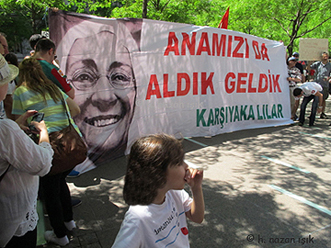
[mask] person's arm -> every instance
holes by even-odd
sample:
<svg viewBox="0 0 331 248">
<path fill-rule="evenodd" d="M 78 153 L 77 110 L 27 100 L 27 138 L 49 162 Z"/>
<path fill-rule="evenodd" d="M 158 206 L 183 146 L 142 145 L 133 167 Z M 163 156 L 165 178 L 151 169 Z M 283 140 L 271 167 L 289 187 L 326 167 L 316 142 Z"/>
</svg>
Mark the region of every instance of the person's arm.
<svg viewBox="0 0 331 248">
<path fill-rule="evenodd" d="M 302 82 L 303 76 L 303 74 L 298 74 L 296 78 L 294 79 L 297 79 L 294 81 L 297 82 Z M 300 80 L 298 81 L 296 81 L 296 80 Z"/>
<path fill-rule="evenodd" d="M 54 153 L 50 144 L 43 141 L 40 145 L 35 144 L 33 140 L 22 131 L 18 125 L 14 122 L 10 120 L 6 120 L 2 122 L 3 127 L 0 133 L 0 137 L 5 137 L 6 141 L 6 146 L 2 146 L 1 157 L 5 160 L 18 170 L 34 175 L 44 176 L 48 173 L 51 167 L 52 157 Z M 6 133 L 1 133 L 2 130 Z"/>
<path fill-rule="evenodd" d="M 72 89 L 65 93 L 72 99 L 74 99 L 75 95 L 75 89 L 74 88 L 70 88 Z"/>
<path fill-rule="evenodd" d="M 39 111 L 33 110 L 29 110 L 24 113 L 25 114 L 19 115 L 15 115 L 15 121 L 23 131 L 29 131 L 27 120 L 30 116 L 31 117 Z"/>
<path fill-rule="evenodd" d="M 301 82 L 302 81 L 301 76 L 297 76 L 299 77 L 288 77 L 287 79 L 288 81 Z"/>
<path fill-rule="evenodd" d="M 51 143 L 49 141 L 49 138 L 47 128 L 44 121 L 38 122 L 32 121 L 31 124 L 35 126 L 39 135 L 39 144 L 43 142 Z M 23 131 L 29 131 L 27 120 L 28 118 L 33 116 L 34 114 L 38 112 L 39 111 L 33 110 L 28 110 L 22 115 L 17 118 L 15 122 L 16 122 Z"/>
<path fill-rule="evenodd" d="M 43 121 L 39 122 L 32 121 L 31 124 L 35 126 L 39 134 L 39 144 L 42 144 L 40 143 L 45 142 L 50 143 L 47 128 L 44 121 L 42 120 Z"/>
<path fill-rule="evenodd" d="M 10 120 L 15 120 L 14 114 L 13 116 L 11 112 L 12 110 L 12 106 L 13 100 L 12 95 L 9 95 L 7 94 L 4 100 L 4 106 L 7 118 L 12 119 Z"/>
<path fill-rule="evenodd" d="M 295 98 L 295 103 L 293 107 L 293 111 L 295 114 L 297 110 L 300 102 L 300 98 L 296 99 Z"/>
<path fill-rule="evenodd" d="M 67 80 L 65 76 L 62 76 L 56 68 L 53 68 L 51 71 L 52 74 L 61 86 L 63 90 L 70 98 L 74 99 L 75 95 L 75 91 L 74 89 Z"/>
<path fill-rule="evenodd" d="M 79 114 L 80 114 L 80 108 L 74 100 L 69 97 L 66 99 L 67 105 L 68 105 L 71 116 L 73 117 Z"/>
<path fill-rule="evenodd" d="M 200 223 L 203 221 L 204 217 L 205 208 L 202 187 L 203 171 L 200 171 L 196 169 L 190 169 L 191 174 L 188 180 L 187 181 L 188 184 L 191 188 L 192 193 L 193 201 L 191 205 L 191 210 L 185 213 L 187 217 L 188 218 L 192 221 L 196 223 Z"/>
</svg>

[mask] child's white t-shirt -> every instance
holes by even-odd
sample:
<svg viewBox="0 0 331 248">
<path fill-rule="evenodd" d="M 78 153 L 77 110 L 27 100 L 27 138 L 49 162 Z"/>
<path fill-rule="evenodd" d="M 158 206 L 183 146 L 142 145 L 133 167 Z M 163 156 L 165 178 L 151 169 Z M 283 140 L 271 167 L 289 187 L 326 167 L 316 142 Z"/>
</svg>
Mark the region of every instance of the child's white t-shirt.
<svg viewBox="0 0 331 248">
<path fill-rule="evenodd" d="M 115 248 L 127 248 L 142 247 L 146 248 L 171 247 L 176 247 L 181 248 L 190 247 L 188 237 L 188 231 L 186 217 L 185 213 L 191 209 L 191 204 L 193 200 L 185 190 L 169 190 L 166 194 L 165 202 L 160 205 L 152 204 L 144 206 L 145 205 L 140 205 L 130 206 L 125 216 L 120 230 L 112 247 Z"/>
</svg>

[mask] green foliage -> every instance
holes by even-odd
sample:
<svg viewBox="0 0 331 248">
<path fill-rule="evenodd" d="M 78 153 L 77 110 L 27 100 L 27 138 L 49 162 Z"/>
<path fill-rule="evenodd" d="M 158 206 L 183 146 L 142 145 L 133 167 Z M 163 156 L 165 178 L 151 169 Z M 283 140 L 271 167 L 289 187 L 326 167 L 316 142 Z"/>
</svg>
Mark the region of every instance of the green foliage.
<svg viewBox="0 0 331 248">
<path fill-rule="evenodd" d="M 54 7 L 64 10 L 107 17 L 120 18 L 129 17 L 142 18 L 143 2 L 147 1 L 147 18 L 157 20 L 181 23 L 187 23 L 196 25 L 217 27 L 226 9 L 230 6 L 229 29 L 246 33 L 273 40 L 283 40 L 289 51 L 298 50 L 298 44 L 299 38 L 327 38 L 331 41 L 331 15 L 328 11 L 331 7 L 331 0 L 289 0 L 285 2 L 280 0 L 160 0 L 47 0 L 0 0 L 0 29 L 10 37 L 10 42 L 19 43 L 23 38 L 27 38 L 32 34 L 47 29 L 47 19 L 45 15 L 47 8 Z"/>
<path fill-rule="evenodd" d="M 331 15 L 328 10 L 331 6 L 331 1 L 327 0 L 317 0 L 313 1 L 307 0 L 290 0 L 285 2 L 282 0 L 248 0 L 234 1 L 226 0 L 230 8 L 229 28 L 251 34 L 261 37 L 276 40 L 283 40 L 288 47 L 289 54 L 294 50 L 298 50 L 298 46 L 299 38 L 329 38 L 331 43 L 330 35 L 324 30 L 330 30 L 331 19 Z"/>
<path fill-rule="evenodd" d="M 8 42 L 11 49 L 16 51 L 20 49 L 21 42 L 25 39 L 28 39 L 32 34 L 41 32 L 41 30 L 47 30 L 47 8 L 52 7 L 58 7 L 65 10 L 66 6 L 62 0 L 46 0 L 42 1 L 32 0 L 0 0 L 0 17 L 1 15 L 0 24 L 1 29 L 0 31 L 6 33 Z"/>
</svg>

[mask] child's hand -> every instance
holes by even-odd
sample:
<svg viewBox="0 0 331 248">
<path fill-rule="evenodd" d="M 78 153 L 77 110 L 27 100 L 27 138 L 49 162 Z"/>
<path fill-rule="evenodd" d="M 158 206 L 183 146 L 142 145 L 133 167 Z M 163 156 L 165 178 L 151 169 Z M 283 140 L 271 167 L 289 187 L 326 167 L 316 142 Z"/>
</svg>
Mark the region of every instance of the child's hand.
<svg viewBox="0 0 331 248">
<path fill-rule="evenodd" d="M 196 188 L 201 188 L 202 184 L 203 176 L 203 170 L 199 170 L 190 168 L 187 171 L 187 173 L 186 180 L 188 184 L 191 188 L 193 191 Z"/>
</svg>

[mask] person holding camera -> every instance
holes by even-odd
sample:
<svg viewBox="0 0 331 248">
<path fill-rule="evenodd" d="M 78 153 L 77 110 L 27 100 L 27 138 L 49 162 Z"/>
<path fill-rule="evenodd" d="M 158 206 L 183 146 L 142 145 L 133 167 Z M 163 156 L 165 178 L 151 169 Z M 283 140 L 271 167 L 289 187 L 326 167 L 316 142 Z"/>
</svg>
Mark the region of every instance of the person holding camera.
<svg viewBox="0 0 331 248">
<path fill-rule="evenodd" d="M 47 129 L 44 121 L 31 123 L 39 134 L 38 144 L 35 143 L 21 130 L 30 131 L 26 124 L 28 119 L 38 112 L 33 109 L 23 113 L 15 122 L 9 119 L 0 119 L 0 221 L 1 225 L 0 232 L 0 247 L 13 248 L 21 247 L 30 248 L 35 248 L 37 239 L 37 227 L 38 217 L 36 209 L 37 199 L 39 184 L 39 176 L 44 176 L 50 171 L 53 153 L 49 140 Z M 0 102 L 6 96 L 8 84 L 11 81 L 18 75 L 18 68 L 13 65 L 8 65 L 4 57 L 0 54 Z"/>
</svg>

